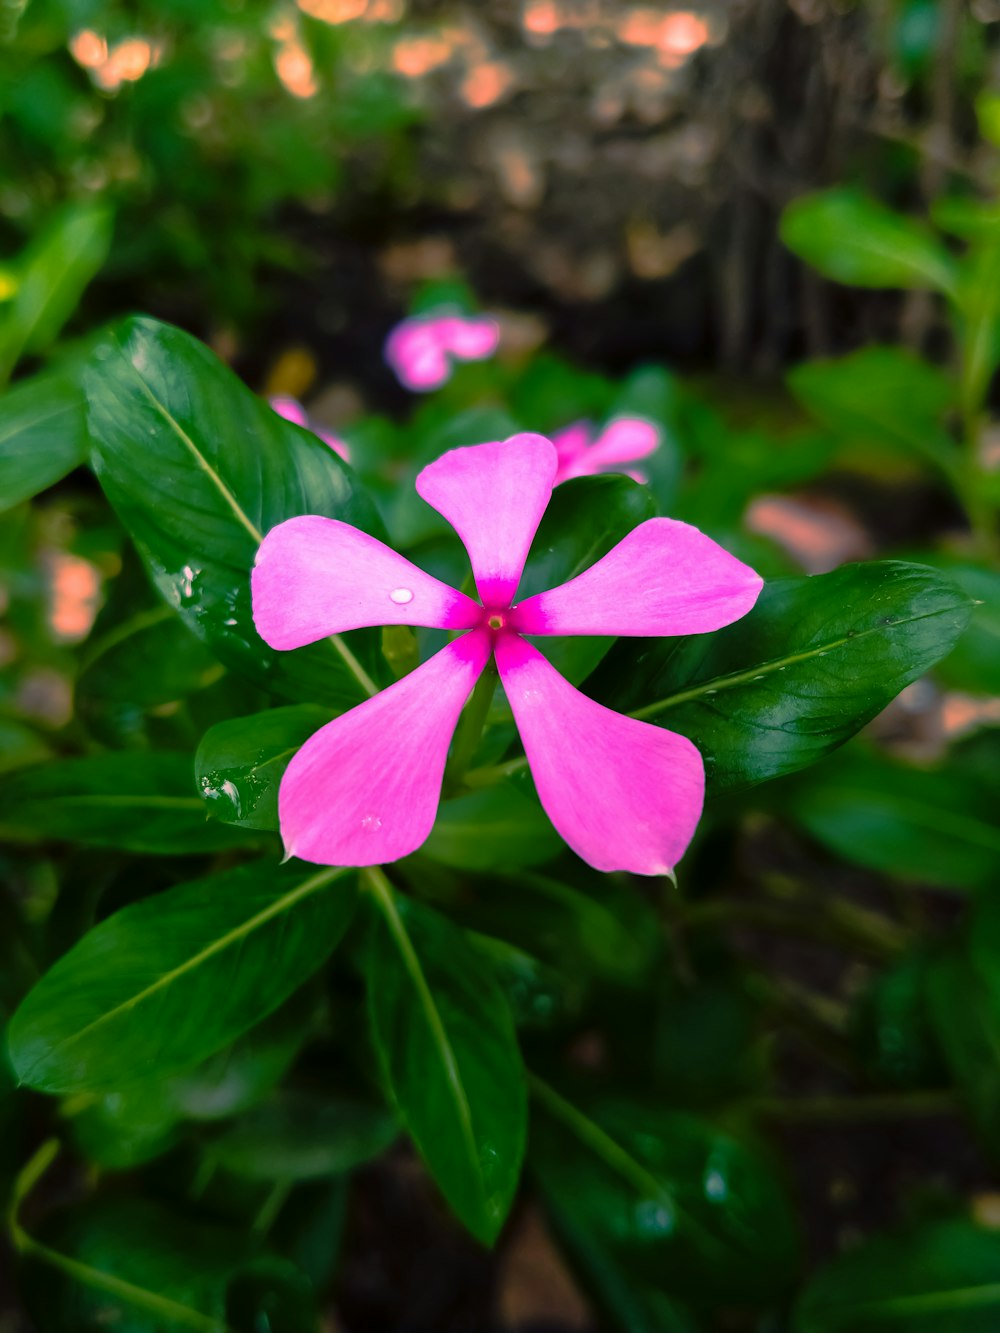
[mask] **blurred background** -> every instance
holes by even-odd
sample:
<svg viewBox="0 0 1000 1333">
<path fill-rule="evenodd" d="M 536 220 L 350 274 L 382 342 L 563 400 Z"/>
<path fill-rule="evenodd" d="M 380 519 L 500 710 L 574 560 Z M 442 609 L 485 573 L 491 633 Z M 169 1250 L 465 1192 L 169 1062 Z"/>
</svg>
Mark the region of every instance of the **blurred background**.
<svg viewBox="0 0 1000 1333">
<path fill-rule="evenodd" d="M 137 311 L 177 323 L 204 340 L 259 393 L 300 399 L 317 426 L 347 441 L 400 540 L 420 543 L 389 486 L 448 445 L 636 413 L 657 424 L 662 443 L 650 470 L 660 508 L 700 525 L 769 575 L 825 572 L 845 562 L 892 554 L 945 567 L 983 604 L 975 627 L 934 678 L 917 682 L 846 752 L 793 789 L 781 782 L 740 810 L 716 854 L 767 911 L 812 910 L 791 885 L 838 893 L 858 913 L 874 906 L 930 937 L 958 919 L 960 895 L 995 880 L 1000 654 L 996 505 L 1000 499 L 1000 432 L 991 418 L 990 384 L 1000 344 L 1000 0 L 717 0 L 692 7 L 610 0 L 296 0 L 0 0 L 0 383 L 73 363 L 110 318 Z M 775 1119 L 812 1264 L 897 1221 L 912 1201 L 959 1195 L 980 1224 L 1000 1226 L 994 1087 L 984 1090 L 969 1052 L 942 1052 L 921 1008 L 919 962 L 899 974 L 792 939 L 755 933 L 752 911 L 728 940 L 737 957 L 770 971 L 747 1011 L 726 980 L 679 1000 L 657 1048 L 661 1077 L 687 1078 L 697 1105 L 754 1085 L 761 1048 L 749 1030 L 766 1009 L 849 1046 L 875 1091 L 927 1094 L 928 1117 L 838 1114 L 839 1084 L 790 1041 L 770 1056 L 780 1084 L 816 1098 L 816 1122 Z M 34 504 L 11 504 L 0 533 L 0 766 L 11 769 L 88 737 L 105 746 L 192 745 L 198 728 L 156 693 L 121 705 L 95 673 L 79 691 L 80 650 L 115 582 L 131 575 L 120 532 L 91 478 L 77 470 Z M 497 1255 L 488 1256 L 440 1220 L 400 1168 L 370 1168 L 338 1282 L 344 1328 L 596 1328 L 594 1308 L 533 1207 L 520 1210 Z M 406 316 L 446 305 L 491 316 L 501 331 L 495 358 L 460 366 L 440 392 L 420 398 L 401 385 L 383 356 L 387 336 Z M 56 899 L 50 868 L 14 863 L 12 899 L 41 922 Z M 12 1293 L 0 1288 L 0 1330 L 27 1330 Z M 972 1088 L 974 1132 L 954 1114 L 953 1084 Z M 199 658 L 184 669 L 208 691 L 215 666 Z M 619 1311 L 615 1328 L 680 1329 L 681 1323 L 635 1323 Z M 728 1320 L 723 1310 L 709 1328 L 785 1328 Z M 1000 1005 L 987 1018 L 1000 1041 Z"/>
</svg>

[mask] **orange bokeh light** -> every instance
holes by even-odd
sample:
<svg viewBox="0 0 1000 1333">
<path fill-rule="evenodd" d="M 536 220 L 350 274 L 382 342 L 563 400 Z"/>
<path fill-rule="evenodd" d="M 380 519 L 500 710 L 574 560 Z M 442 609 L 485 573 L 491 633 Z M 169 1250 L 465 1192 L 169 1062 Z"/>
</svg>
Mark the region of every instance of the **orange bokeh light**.
<svg viewBox="0 0 1000 1333">
<path fill-rule="evenodd" d="M 414 37 L 401 39 L 394 45 L 392 61 L 395 71 L 407 78 L 418 78 L 445 64 L 451 57 L 454 51 L 451 43 L 439 37 Z"/>
</svg>

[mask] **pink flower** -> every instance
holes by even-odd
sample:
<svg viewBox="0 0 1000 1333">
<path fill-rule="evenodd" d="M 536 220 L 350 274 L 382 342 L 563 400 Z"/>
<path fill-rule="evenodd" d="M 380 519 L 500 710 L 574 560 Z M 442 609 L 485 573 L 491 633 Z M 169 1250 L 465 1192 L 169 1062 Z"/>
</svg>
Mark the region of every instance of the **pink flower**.
<svg viewBox="0 0 1000 1333">
<path fill-rule="evenodd" d="M 643 472 L 622 468 L 621 464 L 639 460 L 653 453 L 659 447 L 661 436 L 658 426 L 641 418 L 622 417 L 615 420 L 591 443 L 591 428 L 588 422 L 577 422 L 552 437 L 559 458 L 556 485 L 575 477 L 620 470 L 638 482 L 645 483 L 648 479 Z"/>
<path fill-rule="evenodd" d="M 350 462 L 350 450 L 347 443 L 334 435 L 314 425 L 302 405 L 292 396 L 276 396 L 269 399 L 271 407 L 283 418 L 310 431 L 327 444 L 346 462 Z"/>
<path fill-rule="evenodd" d="M 703 804 L 704 774 L 700 754 L 688 738 L 619 714 L 591 700 L 568 683 L 523 635 L 678 635 L 713 631 L 747 614 L 763 585 L 758 575 L 696 529 L 679 521 L 656 517 L 641 524 L 591 567 L 563 585 L 515 603 L 514 598 L 532 540 L 551 495 L 557 470 L 556 449 L 540 435 L 522 434 L 507 441 L 454 449 L 422 469 L 416 490 L 453 525 L 469 553 L 481 604 L 432 577 L 372 537 L 343 522 L 316 516 L 294 517 L 270 531 L 259 549 L 251 582 L 256 629 L 272 648 L 288 651 L 348 629 L 393 624 L 466 631 L 406 677 L 321 728 L 296 752 L 278 791 L 280 827 L 288 854 L 319 864 L 363 865 L 394 861 L 420 847 L 435 821 L 450 740 L 466 700 L 492 653 L 518 728 L 541 803 L 559 833 L 578 855 L 598 870 L 669 873 L 692 839 Z"/>
<path fill-rule="evenodd" d="M 462 361 L 487 359 L 494 353 L 499 341 L 499 330 L 495 320 L 484 316 L 470 317 L 452 313 L 440 313 L 409 318 L 400 323 L 390 334 L 385 347 L 386 360 L 404 387 L 417 392 L 433 390 L 447 382 L 452 372 L 451 358 Z"/>
</svg>

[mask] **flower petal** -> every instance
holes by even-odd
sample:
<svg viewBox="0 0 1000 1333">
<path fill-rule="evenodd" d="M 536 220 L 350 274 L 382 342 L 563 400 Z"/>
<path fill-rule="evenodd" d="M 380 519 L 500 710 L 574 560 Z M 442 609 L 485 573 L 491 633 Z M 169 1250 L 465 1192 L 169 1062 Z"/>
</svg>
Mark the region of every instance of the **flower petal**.
<svg viewBox="0 0 1000 1333">
<path fill-rule="evenodd" d="M 317 864 L 358 866 L 389 862 L 411 853 L 425 841 L 434 824 L 449 745 L 458 717 L 490 654 L 490 637 L 480 630 L 454 641 L 406 677 L 318 730 L 291 760 L 279 788 L 279 821 L 287 854 Z"/>
<path fill-rule="evenodd" d="M 479 360 L 491 357 L 499 344 L 499 327 L 493 319 L 485 316 L 472 317 L 464 316 L 446 316 L 435 321 L 442 342 L 449 352 L 460 360 Z"/>
<path fill-rule="evenodd" d="M 659 428 L 655 424 L 640 418 L 623 417 L 611 422 L 594 443 L 590 452 L 598 467 L 607 468 L 619 463 L 635 461 L 652 454 L 659 447 L 661 435 Z"/>
<path fill-rule="evenodd" d="M 373 537 L 341 521 L 318 516 L 300 516 L 287 520 L 269 531 L 258 551 L 251 580 L 253 618 L 259 634 L 273 649 L 295 649 L 334 633 L 364 627 L 398 624 L 454 629 L 468 628 L 481 612 L 474 601 L 423 571 Z"/>
<path fill-rule="evenodd" d="M 659 727 L 620 715 L 593 701 L 572 687 L 537 650 L 515 635 L 501 635 L 495 646 L 498 667 L 522 740 L 541 803 L 556 829 L 577 855 L 600 871 L 622 870 L 647 875 L 670 873 L 686 849 L 700 819 L 704 794 L 704 770 L 700 753 L 688 739 Z"/>
<path fill-rule="evenodd" d="M 463 541 L 470 558 L 479 594 L 485 606 L 507 607 L 515 593 L 533 537 L 550 498 L 556 470 L 556 450 L 543 436 L 525 433 L 509 439 L 451 450 L 423 469 L 416 479 L 416 488 L 421 497 L 448 520 Z"/>
<path fill-rule="evenodd" d="M 525 634 L 661 636 L 713 631 L 740 618 L 752 608 L 763 585 L 761 577 L 693 526 L 669 518 L 653 518 L 639 525 L 605 556 L 571 581 L 527 599 L 516 608 L 514 627 Z"/>
<path fill-rule="evenodd" d="M 385 358 L 403 386 L 417 392 L 429 391 L 442 385 L 450 378 L 451 368 L 436 322 L 420 318 L 405 320 L 392 331 L 385 346 Z"/>
</svg>

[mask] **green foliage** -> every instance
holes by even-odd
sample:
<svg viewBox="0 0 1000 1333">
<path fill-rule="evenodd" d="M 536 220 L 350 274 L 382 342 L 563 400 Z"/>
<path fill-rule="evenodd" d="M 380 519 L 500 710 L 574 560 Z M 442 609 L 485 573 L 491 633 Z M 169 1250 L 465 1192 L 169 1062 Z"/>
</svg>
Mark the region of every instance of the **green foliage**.
<svg viewBox="0 0 1000 1333">
<path fill-rule="evenodd" d="M 175 1072 L 212 1054 L 268 1015 L 329 956 L 350 921 L 356 898 L 346 870 L 279 867 L 263 861 L 173 888 L 125 908 L 94 928 L 42 978 L 20 1006 L 10 1025 L 10 1054 L 20 1080 L 49 1092 L 100 1091 Z M 148 1026 L 155 1021 L 157 1041 L 151 1046 Z"/>
<path fill-rule="evenodd" d="M 875 1238 L 838 1257 L 816 1275 L 798 1303 L 793 1324 L 794 1333 L 921 1333 L 948 1328 L 956 1333 L 983 1333 L 995 1326 L 1000 1302 L 1000 1235 L 961 1217 L 929 1222 Z"/>
<path fill-rule="evenodd" d="M 924 289 L 953 294 L 956 286 L 956 267 L 950 253 L 925 225 L 890 210 L 856 189 L 839 188 L 799 198 L 789 205 L 782 218 L 781 238 L 790 249 L 828 277 L 843 283 L 862 287 Z"/>
<path fill-rule="evenodd" d="M 70 376 L 57 374 L 36 378 L 16 387 L 0 399 L 0 513 L 46 489 L 85 461 L 88 447 L 85 424 L 85 406 L 78 386 Z"/>
<path fill-rule="evenodd" d="M 668 1296 L 700 1303 L 710 1291 L 712 1300 L 732 1305 L 766 1301 L 787 1287 L 796 1275 L 797 1255 L 794 1220 L 788 1200 L 770 1168 L 754 1151 L 706 1121 L 651 1105 L 614 1099 L 583 1110 L 537 1080 L 532 1083 L 543 1112 L 533 1124 L 530 1160 L 558 1229 L 565 1228 L 569 1243 L 607 1252 L 623 1271 Z"/>
<path fill-rule="evenodd" d="M 85 845 L 120 847 L 132 851 L 166 856 L 246 845 L 246 840 L 219 826 L 207 823 L 191 778 L 189 760 L 174 753 L 106 754 L 38 764 L 8 777 L 0 784 L 1 826 L 6 837 L 36 841 L 41 838 L 69 839 Z"/>
<path fill-rule="evenodd" d="M 395 896 L 381 878 L 369 880 L 379 915 L 367 963 L 367 991 L 373 1031 L 384 1081 L 413 1140 L 451 1206 L 473 1234 L 486 1245 L 494 1242 L 510 1207 L 518 1180 L 526 1133 L 526 1086 L 510 1013 L 501 991 L 477 963 L 460 931 L 438 915 Z"/>
<path fill-rule="evenodd" d="M 970 602 L 966 595 L 931 569 L 895 561 L 846 566 L 827 575 L 768 583 L 750 614 L 718 633 L 673 640 L 621 642 L 594 680 L 591 690 L 601 702 L 689 736 L 703 753 L 708 781 L 716 792 L 748 785 L 797 770 L 823 757 L 866 723 L 899 692 L 949 651 L 969 620 Z"/>
<path fill-rule="evenodd" d="M 247 390 L 203 345 L 180 331 L 150 320 L 130 320 L 97 347 L 85 378 L 95 470 L 111 503 L 137 547 L 160 592 L 219 658 L 269 689 L 342 708 L 364 698 L 366 675 L 358 656 L 371 666 L 379 639 L 372 631 L 362 631 L 290 653 L 275 654 L 262 643 L 251 620 L 249 575 L 257 548 L 267 530 L 289 517 L 310 512 L 338 518 L 377 533 L 380 527 L 372 506 L 335 453 L 308 432 L 285 421 Z M 152 453 L 158 459 L 155 473 L 147 465 Z"/>
</svg>

